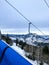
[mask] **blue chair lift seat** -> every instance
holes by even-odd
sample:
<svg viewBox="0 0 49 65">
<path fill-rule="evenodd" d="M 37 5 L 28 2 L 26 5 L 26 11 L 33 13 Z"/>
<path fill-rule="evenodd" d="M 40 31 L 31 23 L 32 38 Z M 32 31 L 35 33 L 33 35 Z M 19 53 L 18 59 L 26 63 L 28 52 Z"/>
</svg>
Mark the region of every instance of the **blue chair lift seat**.
<svg viewBox="0 0 49 65">
<path fill-rule="evenodd" d="M 0 65 L 32 65 L 32 64 L 20 55 L 14 50 L 7 45 L 6 43 L 1 40 L 0 41 Z"/>
</svg>

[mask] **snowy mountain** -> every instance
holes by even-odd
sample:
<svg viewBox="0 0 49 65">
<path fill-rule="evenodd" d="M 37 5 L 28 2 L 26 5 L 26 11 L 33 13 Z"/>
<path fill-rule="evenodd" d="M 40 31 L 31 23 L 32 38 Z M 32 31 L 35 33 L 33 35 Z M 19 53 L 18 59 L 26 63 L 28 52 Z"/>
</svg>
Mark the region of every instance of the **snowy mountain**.
<svg viewBox="0 0 49 65">
<path fill-rule="evenodd" d="M 27 44 L 31 44 L 31 46 L 34 42 L 43 43 L 41 42 L 45 43 L 49 43 L 49 36 L 46 36 L 38 35 L 35 33 L 29 33 L 31 34 L 19 35 L 13 35 L 15 34 L 11 35 L 13 34 L 8 34 L 8 36 L 14 40 L 18 39 L 24 41 L 22 42 L 27 42 Z"/>
</svg>

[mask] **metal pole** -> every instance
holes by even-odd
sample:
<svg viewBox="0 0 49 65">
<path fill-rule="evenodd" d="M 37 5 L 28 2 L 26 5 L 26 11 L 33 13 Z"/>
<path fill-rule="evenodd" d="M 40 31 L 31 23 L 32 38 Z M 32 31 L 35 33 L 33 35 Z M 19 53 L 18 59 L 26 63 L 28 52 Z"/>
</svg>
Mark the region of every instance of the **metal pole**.
<svg viewBox="0 0 49 65">
<path fill-rule="evenodd" d="M 30 26 L 31 22 L 29 22 L 28 31 L 30 35 Z"/>
</svg>

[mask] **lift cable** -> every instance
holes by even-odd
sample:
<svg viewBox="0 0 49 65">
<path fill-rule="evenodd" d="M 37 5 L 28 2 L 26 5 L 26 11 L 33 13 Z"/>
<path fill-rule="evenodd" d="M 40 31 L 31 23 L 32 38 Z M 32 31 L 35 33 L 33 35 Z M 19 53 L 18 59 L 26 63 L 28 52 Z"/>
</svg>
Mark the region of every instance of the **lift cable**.
<svg viewBox="0 0 49 65">
<path fill-rule="evenodd" d="M 39 31 L 44 35 L 46 35 L 36 26 L 27 18 L 17 9 L 9 2 L 6 0 L 5 0 L 6 2 L 7 3 L 15 10 L 25 19 L 29 22 L 27 23 L 30 23 Z"/>
<path fill-rule="evenodd" d="M 45 0 L 44 1 L 48 8 L 49 8 L 49 5 L 47 1 Z"/>
</svg>

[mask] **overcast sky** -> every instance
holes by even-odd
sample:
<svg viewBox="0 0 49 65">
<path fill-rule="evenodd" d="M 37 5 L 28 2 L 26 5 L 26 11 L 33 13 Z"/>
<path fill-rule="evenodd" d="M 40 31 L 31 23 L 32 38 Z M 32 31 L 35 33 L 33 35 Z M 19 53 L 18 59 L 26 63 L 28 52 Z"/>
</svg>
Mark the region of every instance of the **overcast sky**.
<svg viewBox="0 0 49 65">
<path fill-rule="evenodd" d="M 45 34 L 47 30 L 48 34 L 49 33 L 48 29 L 49 31 L 49 9 L 46 5 L 44 1 L 45 0 L 8 0 L 8 2 L 9 2 L 14 6 L 26 17 L 35 25 L 40 29 L 43 31 L 44 31 Z M 10 30 L 8 29 L 13 30 L 11 29 L 15 30 L 16 28 L 16 31 L 20 33 L 20 32 L 24 32 L 26 30 L 27 30 L 28 26 L 28 22 L 21 16 L 18 14 L 20 13 L 18 13 L 9 5 L 4 1 L 6 0 L 0 0 L 0 29 L 4 29 L 5 32 L 5 28 L 6 29 Z M 36 30 L 31 24 L 31 30 L 34 31 L 39 31 L 37 30 Z M 49 1 L 47 0 L 47 1 L 49 5 Z M 24 29 L 25 29 L 25 30 L 24 30 Z"/>
</svg>

